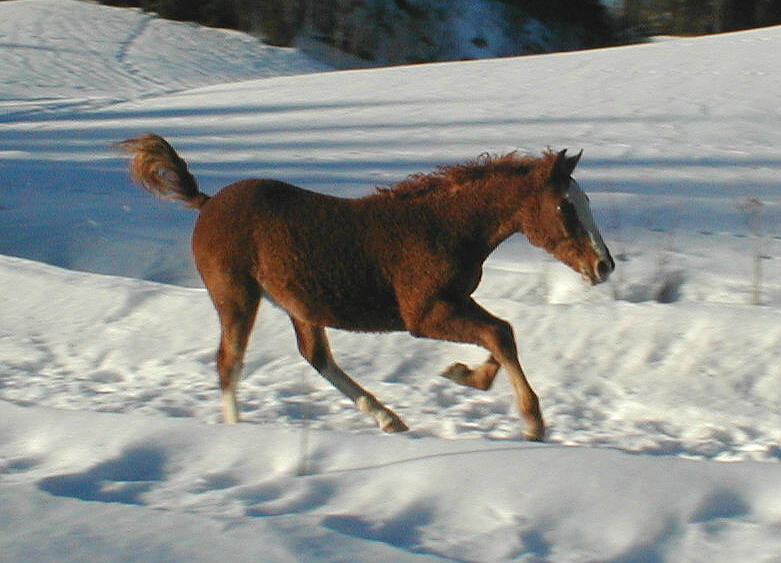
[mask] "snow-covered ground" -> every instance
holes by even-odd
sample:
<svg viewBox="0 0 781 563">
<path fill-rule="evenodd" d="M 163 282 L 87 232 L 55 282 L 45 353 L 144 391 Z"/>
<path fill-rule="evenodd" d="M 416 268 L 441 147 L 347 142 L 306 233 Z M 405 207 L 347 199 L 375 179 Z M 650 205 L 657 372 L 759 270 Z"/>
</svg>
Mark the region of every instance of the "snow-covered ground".
<svg viewBox="0 0 781 563">
<path fill-rule="evenodd" d="M 210 561 L 230 555 L 236 561 L 781 561 L 781 142 L 778 57 L 781 28 L 581 53 L 364 71 L 311 73 L 324 67 L 294 51 L 271 49 L 239 34 L 160 20 L 136 11 L 65 0 L 0 1 L 0 382 L 0 560 Z M 455 386 L 435 374 L 455 360 L 478 362 L 485 354 L 473 348 L 414 339 L 406 334 L 364 335 L 332 331 L 332 349 L 343 367 L 403 417 L 413 431 L 387 437 L 309 368 L 297 353 L 286 315 L 269 305 L 263 306 L 239 393 L 244 425 L 222 427 L 212 359 L 218 333 L 215 314 L 190 265 L 188 242 L 194 213 L 151 198 L 128 182 L 124 163 L 108 144 L 147 131 L 163 134 L 180 150 L 207 193 L 244 176 L 270 176 L 336 195 L 356 196 L 414 173 L 488 152 L 585 149 L 577 174 L 619 266 L 610 283 L 589 289 L 574 274 L 516 236 L 489 261 L 477 298 L 516 327 L 524 367 L 540 396 L 550 431 L 548 444 L 523 444 L 507 381 L 485 394 Z M 753 235 L 742 207 L 750 197 L 762 201 L 760 237 Z M 762 306 L 750 306 L 755 253 L 762 254 Z"/>
</svg>

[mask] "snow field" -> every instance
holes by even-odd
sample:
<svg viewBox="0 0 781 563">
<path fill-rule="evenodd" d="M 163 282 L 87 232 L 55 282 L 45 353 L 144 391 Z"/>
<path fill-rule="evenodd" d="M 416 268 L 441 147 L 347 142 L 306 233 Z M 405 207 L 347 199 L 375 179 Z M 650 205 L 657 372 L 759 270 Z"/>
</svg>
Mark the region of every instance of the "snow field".
<svg viewBox="0 0 781 563">
<path fill-rule="evenodd" d="M 781 322 L 781 218 L 777 50 L 781 28 L 582 53 L 362 71 L 311 73 L 324 67 L 294 51 L 270 49 L 239 34 L 158 20 L 138 12 L 73 1 L 0 1 L 0 288 L 0 534 L 0 552 L 11 560 L 212 561 L 228 553 L 236 561 L 779 561 Z M 619 267 L 608 284 L 587 289 L 576 275 L 515 236 L 490 259 L 476 298 L 515 327 L 524 366 L 541 399 L 550 434 L 547 445 L 523 444 L 509 384 L 501 377 L 489 393 L 459 387 L 436 375 L 453 361 L 480 362 L 486 353 L 470 347 L 414 339 L 404 334 L 368 335 L 331 331 L 333 352 L 342 367 L 393 409 L 413 428 L 407 435 L 387 437 L 309 368 L 297 353 L 290 323 L 279 309 L 263 304 L 239 392 L 244 425 L 221 426 L 213 358 L 218 338 L 216 316 L 191 266 L 188 244 L 194 214 L 150 197 L 132 185 L 111 143 L 149 130 L 164 135 L 176 146 L 208 193 L 245 176 L 269 176 L 348 198 L 415 173 L 489 152 L 585 149 L 577 175 Z M 755 237 L 740 206 L 752 196 L 763 202 L 760 234 Z M 751 306 L 753 254 L 763 255 L 762 306 Z"/>
<path fill-rule="evenodd" d="M 725 460 L 778 460 L 781 425 L 777 370 L 781 325 L 776 310 L 757 313 L 747 307 L 699 305 L 679 310 L 664 305 L 615 302 L 585 305 L 530 304 L 495 298 L 480 301 L 514 325 L 524 366 L 541 399 L 549 426 L 549 440 L 557 443 L 618 447 L 631 451 Z M 16 403 L 70 409 L 196 418 L 206 422 L 219 422 L 220 416 L 213 362 L 218 334 L 217 320 L 205 291 L 64 271 L 17 259 L 0 259 L 0 277 L 8 287 L 25 287 L 24 297 L 3 306 L 3 317 L 15 330 L 4 335 L 8 353 L 0 397 Z M 331 330 L 332 348 L 339 364 L 407 421 L 416 437 L 518 439 L 521 427 L 509 384 L 502 377 L 489 393 L 459 387 L 437 375 L 454 360 L 478 364 L 486 353 L 468 346 L 415 339 L 405 334 L 366 335 Z M 284 313 L 265 302 L 245 362 L 245 377 L 239 389 L 242 418 L 248 422 L 364 433 L 372 430 L 372 422 L 309 368 L 297 351 L 292 328 Z M 756 351 L 751 361 L 746 360 L 744 349 Z"/>
<path fill-rule="evenodd" d="M 293 429 L 203 426 L 188 420 L 160 419 L 155 425 L 128 424 L 133 417 L 16 407 L 3 403 L 3 449 L 17 454 L 2 465 L 4 506 L 31 519 L 4 519 L 2 539 L 5 555 L 62 560 L 62 553 L 106 559 L 210 561 L 224 549 L 241 562 L 256 557 L 274 561 L 319 560 L 392 560 L 521 561 L 650 560 L 688 561 L 701 559 L 771 561 L 779 546 L 779 474 L 775 464 L 724 464 L 687 461 L 668 456 L 632 456 L 619 451 L 483 441 L 400 440 L 390 447 L 387 438 L 315 431 L 310 437 L 312 475 L 296 476 L 298 435 Z"/>
</svg>

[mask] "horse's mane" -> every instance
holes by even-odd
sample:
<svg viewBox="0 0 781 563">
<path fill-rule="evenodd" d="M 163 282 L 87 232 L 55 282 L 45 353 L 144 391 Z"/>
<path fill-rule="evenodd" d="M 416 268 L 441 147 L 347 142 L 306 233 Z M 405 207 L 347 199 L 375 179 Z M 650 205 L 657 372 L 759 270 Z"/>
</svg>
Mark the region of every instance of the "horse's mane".
<svg viewBox="0 0 781 563">
<path fill-rule="evenodd" d="M 437 193 L 452 193 L 458 191 L 467 185 L 478 183 L 490 183 L 491 180 L 509 177 L 530 176 L 541 170 L 549 172 L 557 154 L 551 151 L 546 151 L 541 158 L 528 155 L 519 155 L 517 151 L 501 155 L 482 154 L 476 158 L 460 164 L 438 166 L 433 172 L 412 174 L 397 184 L 390 186 L 379 186 L 375 189 L 378 195 L 402 199 L 410 199 Z"/>
</svg>

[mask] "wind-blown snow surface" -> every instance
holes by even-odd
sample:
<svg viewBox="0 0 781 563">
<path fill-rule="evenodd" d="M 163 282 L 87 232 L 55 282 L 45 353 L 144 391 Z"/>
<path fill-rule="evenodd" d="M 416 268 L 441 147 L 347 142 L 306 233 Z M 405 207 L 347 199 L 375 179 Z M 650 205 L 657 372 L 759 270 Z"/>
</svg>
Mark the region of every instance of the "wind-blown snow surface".
<svg viewBox="0 0 781 563">
<path fill-rule="evenodd" d="M 151 19 L 140 12 L 67 1 L 0 2 L 0 287 L 0 553 L 10 560 L 90 560 L 211 561 L 228 555 L 238 561 L 405 561 L 778 561 L 781 550 L 781 342 L 780 225 L 779 28 L 617 49 L 529 58 L 265 78 L 284 54 L 286 74 L 316 70 L 318 65 L 292 51 L 272 51 L 237 34 Z M 538 445 L 519 443 L 520 424 L 504 379 L 489 393 L 465 390 L 435 375 L 454 360 L 480 362 L 485 353 L 468 347 L 413 339 L 405 334 L 363 335 L 332 331 L 334 353 L 343 367 L 399 413 L 414 430 L 403 436 L 385 437 L 299 358 L 285 314 L 263 305 L 240 393 L 243 426 L 220 427 L 213 357 L 217 336 L 216 316 L 190 265 L 188 239 L 194 215 L 133 188 L 109 143 L 149 130 L 165 135 L 176 145 L 209 193 L 242 176 L 271 176 L 337 195 L 353 196 L 443 163 L 506 150 L 586 149 L 576 177 L 591 197 L 595 215 L 619 264 L 611 283 L 592 289 L 519 237 L 508 242 L 489 262 L 477 298 L 515 325 L 527 374 L 541 396 L 551 443 Z M 763 254 L 763 306 L 750 306 L 752 253 Z M 761 236 L 753 237 L 740 206 L 750 196 L 763 201 Z M 136 74 L 117 61 L 117 52 L 135 65 Z"/>
</svg>

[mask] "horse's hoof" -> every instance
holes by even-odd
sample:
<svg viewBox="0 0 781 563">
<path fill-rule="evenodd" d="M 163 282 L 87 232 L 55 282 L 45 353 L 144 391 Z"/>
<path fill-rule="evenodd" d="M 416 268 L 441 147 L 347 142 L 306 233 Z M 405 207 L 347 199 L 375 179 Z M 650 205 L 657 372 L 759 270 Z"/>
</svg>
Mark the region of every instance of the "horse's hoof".
<svg viewBox="0 0 781 563">
<path fill-rule="evenodd" d="M 387 424 L 382 427 L 382 431 L 388 433 L 395 433 L 404 432 L 409 430 L 408 426 L 399 418 L 395 418 Z"/>
<path fill-rule="evenodd" d="M 539 426 L 535 425 L 535 427 L 528 429 L 523 432 L 523 436 L 525 440 L 529 441 L 538 442 L 543 442 L 545 439 L 545 430 L 544 426 Z"/>
<path fill-rule="evenodd" d="M 441 376 L 461 385 L 470 385 L 467 382 L 472 371 L 468 366 L 462 363 L 454 363 L 441 373 Z"/>
</svg>

